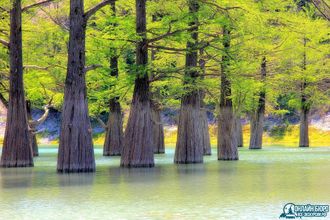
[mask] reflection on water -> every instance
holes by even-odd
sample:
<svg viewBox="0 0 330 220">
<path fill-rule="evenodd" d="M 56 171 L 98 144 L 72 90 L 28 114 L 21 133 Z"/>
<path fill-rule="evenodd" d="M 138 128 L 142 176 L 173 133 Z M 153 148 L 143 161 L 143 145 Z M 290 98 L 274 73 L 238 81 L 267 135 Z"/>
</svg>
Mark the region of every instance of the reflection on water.
<svg viewBox="0 0 330 220">
<path fill-rule="evenodd" d="M 156 168 L 127 169 L 119 167 L 119 157 L 108 158 L 101 156 L 101 149 L 96 149 L 97 172 L 93 174 L 56 174 L 56 149 L 48 148 L 41 148 L 41 157 L 36 159 L 34 168 L 6 169 L 0 169 L 0 219 L 129 219 L 278 219 L 284 204 L 289 202 L 298 203 L 319 203 L 330 204 L 330 148 L 313 148 L 309 149 L 287 148 L 269 148 L 259 151 L 240 150 L 240 161 L 216 161 L 216 155 L 205 157 L 205 164 L 179 165 L 173 165 L 173 150 L 168 150 L 166 155 L 156 155 Z"/>
</svg>

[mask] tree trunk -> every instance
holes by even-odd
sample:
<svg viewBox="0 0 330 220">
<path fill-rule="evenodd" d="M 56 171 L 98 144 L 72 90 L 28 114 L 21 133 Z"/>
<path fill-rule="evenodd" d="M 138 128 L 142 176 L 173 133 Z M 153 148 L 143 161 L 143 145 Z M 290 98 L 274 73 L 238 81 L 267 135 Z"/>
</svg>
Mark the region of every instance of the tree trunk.
<svg viewBox="0 0 330 220">
<path fill-rule="evenodd" d="M 108 123 L 107 124 L 106 135 L 103 152 L 103 156 L 120 156 L 122 151 L 123 139 L 123 119 L 120 102 L 118 101 L 120 97 L 114 97 L 109 100 L 109 107 L 110 107 Z M 110 51 L 112 51 L 110 61 L 110 67 L 111 69 L 110 76 L 118 78 L 119 73 L 118 68 L 118 58 L 117 53 L 115 48 L 110 48 Z M 111 9 L 113 13 L 112 16 L 116 16 L 116 6 L 114 0 L 111 4 Z M 116 24 L 113 25 L 116 26 Z"/>
<path fill-rule="evenodd" d="M 136 0 L 136 31 L 139 36 L 140 34 L 141 40 L 137 43 L 136 50 L 136 63 L 138 67 L 137 77 L 135 81 L 135 86 L 133 94 L 133 98 L 130 110 L 130 114 L 125 132 L 123 150 L 121 157 L 121 167 L 154 167 L 154 150 L 152 144 L 153 139 L 151 113 L 150 92 L 149 78 L 147 73 L 148 53 L 148 48 L 146 36 L 146 0 Z"/>
<path fill-rule="evenodd" d="M 303 83 L 302 84 L 302 90 L 301 103 L 300 122 L 300 131 L 299 146 L 302 147 L 309 147 L 309 131 L 308 133 L 309 127 L 309 119 L 308 119 L 310 108 L 307 102 L 307 97 L 305 94 L 305 89 L 307 85 L 307 83 L 305 82 Z"/>
<path fill-rule="evenodd" d="M 165 153 L 164 131 L 164 130 L 161 118 L 161 112 L 159 107 L 156 103 L 152 101 L 151 106 L 152 115 L 153 139 L 154 153 L 157 154 L 161 154 Z"/>
<path fill-rule="evenodd" d="M 153 133 L 153 139 L 154 153 L 157 154 L 161 154 L 165 153 L 164 129 L 164 127 L 161 118 L 161 107 L 158 101 L 159 97 L 159 91 L 156 91 L 151 94 L 152 101 L 151 102 L 152 119 Z M 155 22 L 164 15 L 160 14 L 162 13 L 157 12 L 152 16 L 152 21 Z M 157 53 L 156 49 L 152 49 L 151 52 L 151 61 L 153 62 L 156 58 L 156 53 Z M 151 81 L 154 77 L 153 71 L 151 75 Z"/>
<path fill-rule="evenodd" d="M 207 112 L 205 108 L 204 100 L 205 96 L 205 91 L 200 91 L 201 103 L 201 116 L 200 118 L 202 126 L 202 134 L 203 154 L 206 155 L 210 155 L 212 154 L 211 149 L 210 137 L 209 132 L 208 121 Z M 204 80 L 206 72 L 206 62 L 204 58 L 203 57 L 204 53 L 204 49 L 200 49 L 199 52 L 200 50 L 199 68 L 200 67 L 202 72 L 201 76 L 201 80 Z"/>
<path fill-rule="evenodd" d="M 22 41 L 22 35 L 21 0 L 12 0 L 12 7 L 10 11 L 10 78 L 9 101 L 8 106 L 6 127 L 1 159 L 0 166 L 5 167 L 26 167 L 33 166 L 33 155 L 29 137 L 29 129 L 26 111 L 26 107 L 24 90 L 23 79 Z"/>
<path fill-rule="evenodd" d="M 110 108 L 109 119 L 107 124 L 106 135 L 103 154 L 105 156 L 120 156 L 122 151 L 123 139 L 123 119 L 122 115 L 121 106 L 117 99 L 115 98 L 114 98 L 110 100 Z"/>
<path fill-rule="evenodd" d="M 184 164 L 191 163 L 203 163 L 203 140 L 202 136 L 203 134 L 201 116 L 201 106 L 200 91 L 193 88 L 184 95 L 181 101 L 181 106 L 179 118 L 177 141 L 174 162 L 179 164 L 184 163 Z M 184 84 L 187 85 L 190 83 L 194 84 L 199 75 L 196 69 L 198 61 L 198 53 L 197 49 L 198 41 L 198 28 L 196 25 L 198 24 L 198 18 L 195 13 L 198 12 L 199 6 L 197 0 L 188 0 L 189 10 L 193 18 L 189 25 L 191 27 L 196 26 L 190 29 L 192 40 L 187 42 L 185 80 Z M 188 88 L 192 88 L 191 84 Z"/>
<path fill-rule="evenodd" d="M 210 139 L 208 123 L 207 112 L 203 107 L 204 107 L 203 102 L 201 107 L 202 107 L 200 112 L 201 114 L 200 119 L 201 121 L 202 137 L 203 155 L 210 155 L 212 154 L 211 150 L 211 146 Z"/>
<path fill-rule="evenodd" d="M 30 125 L 30 129 L 29 136 L 31 145 L 33 152 L 33 156 L 35 157 L 39 156 L 38 146 L 35 131 L 36 133 L 36 127 L 32 125 Z M 28 121 L 33 121 L 31 109 L 31 105 L 30 101 L 26 101 L 27 115 Z"/>
<path fill-rule="evenodd" d="M 223 32 L 223 44 L 225 52 L 222 57 L 221 68 L 221 86 L 220 107 L 220 111 L 218 123 L 218 160 L 238 160 L 238 155 L 237 144 L 235 136 L 235 117 L 233 112 L 233 108 L 231 94 L 231 83 L 229 79 L 229 75 L 230 55 L 229 57 L 230 49 L 230 30 L 224 25 Z"/>
<path fill-rule="evenodd" d="M 92 139 L 92 131 L 89 117 L 87 100 L 85 76 L 85 37 L 86 23 L 84 17 L 84 9 L 83 0 L 70 0 L 70 32 L 68 56 L 67 77 L 66 77 L 63 109 L 62 114 L 60 139 L 57 168 L 58 172 L 91 172 L 95 171 L 95 163 Z"/>
<path fill-rule="evenodd" d="M 265 106 L 265 100 L 266 96 L 264 87 L 260 92 L 257 110 L 252 114 L 250 124 L 251 135 L 250 138 L 250 144 L 249 149 L 261 149 L 262 147 L 263 128 L 264 124 Z M 267 69 L 266 68 L 266 59 L 264 56 L 262 61 L 261 68 L 261 78 L 262 82 L 264 82 L 266 78 Z"/>
<path fill-rule="evenodd" d="M 241 120 L 240 116 L 236 116 L 235 119 L 235 130 L 237 143 L 237 147 L 243 147 L 243 134 Z"/>
<path fill-rule="evenodd" d="M 305 79 L 301 85 L 301 104 L 300 123 L 300 131 L 299 146 L 302 147 L 309 147 L 309 142 L 308 123 L 308 117 L 310 109 L 310 105 L 308 102 L 308 98 L 305 92 L 306 92 L 307 83 Z M 302 67 L 302 69 L 305 73 L 306 69 L 307 57 L 306 50 L 307 38 L 304 38 L 304 49 Z"/>
<path fill-rule="evenodd" d="M 299 146 L 302 147 L 309 147 L 309 131 L 308 133 L 309 128 L 308 121 L 309 110 L 308 108 L 304 108 L 301 110 L 300 117 L 300 131 Z"/>
</svg>

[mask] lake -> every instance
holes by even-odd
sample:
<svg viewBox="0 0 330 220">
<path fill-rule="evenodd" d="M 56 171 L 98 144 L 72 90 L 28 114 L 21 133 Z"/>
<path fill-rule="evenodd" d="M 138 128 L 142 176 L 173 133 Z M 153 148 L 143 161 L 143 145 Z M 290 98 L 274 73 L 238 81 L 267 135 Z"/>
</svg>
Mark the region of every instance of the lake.
<svg viewBox="0 0 330 220">
<path fill-rule="evenodd" d="M 95 174 L 56 174 L 56 160 L 57 148 L 43 147 L 40 150 L 40 157 L 35 159 L 35 168 L 22 168 L 0 169 L 0 219 L 8 220 L 21 219 L 112 219 L 243 219 L 278 219 L 285 204 L 291 202 L 297 204 L 330 204 L 330 147 L 298 149 L 300 148 L 267 147 L 258 151 L 251 151 L 245 148 L 240 150 L 240 161 L 218 161 L 216 157 L 216 150 L 213 148 L 213 155 L 205 157 L 204 164 L 182 165 L 173 164 L 174 152 L 173 148 L 168 149 L 165 155 L 155 155 L 156 168 L 125 169 L 119 167 L 119 157 L 103 157 L 101 148 L 95 148 L 97 169 Z"/>
</svg>

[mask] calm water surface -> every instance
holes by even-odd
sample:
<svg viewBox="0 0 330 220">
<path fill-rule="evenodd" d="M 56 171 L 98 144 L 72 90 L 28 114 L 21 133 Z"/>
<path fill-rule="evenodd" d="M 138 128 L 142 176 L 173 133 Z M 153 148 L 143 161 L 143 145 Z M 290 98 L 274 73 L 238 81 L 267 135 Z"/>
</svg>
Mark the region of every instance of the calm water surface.
<svg viewBox="0 0 330 220">
<path fill-rule="evenodd" d="M 96 174 L 80 174 L 60 175 L 55 173 L 57 149 L 53 148 L 40 148 L 41 156 L 35 160 L 35 168 L 14 169 L 0 169 L 0 220 L 29 219 L 124 219 L 252 219 L 279 219 L 284 204 L 291 202 L 298 204 L 312 203 L 321 204 L 330 204 L 330 147 L 314 148 L 309 149 L 269 147 L 259 151 L 240 150 L 240 162 L 217 161 L 215 149 L 213 156 L 205 157 L 205 164 L 190 165 L 176 165 L 172 164 L 174 151 L 170 149 L 163 155 L 156 155 L 156 167 L 151 169 L 131 169 L 119 168 L 119 157 L 106 158 L 102 156 L 100 147 L 95 150 L 96 156 L 97 170 Z"/>
</svg>

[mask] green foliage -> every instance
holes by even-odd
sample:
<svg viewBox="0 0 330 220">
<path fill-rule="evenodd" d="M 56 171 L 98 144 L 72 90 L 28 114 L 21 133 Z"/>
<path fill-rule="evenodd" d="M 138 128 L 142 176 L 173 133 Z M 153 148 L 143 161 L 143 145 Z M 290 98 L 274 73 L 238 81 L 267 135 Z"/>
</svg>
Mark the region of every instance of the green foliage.
<svg viewBox="0 0 330 220">
<path fill-rule="evenodd" d="M 134 64 L 135 54 L 135 43 L 141 39 L 135 32 L 135 0 L 116 1 L 116 14 L 113 13 L 110 6 L 104 7 L 91 18 L 87 25 L 86 48 L 86 66 L 96 65 L 100 67 L 87 72 L 88 97 L 91 116 L 108 111 L 108 100 L 119 96 L 124 108 L 128 107 L 132 94 L 134 81 L 139 72 L 147 72 L 152 78 L 152 96 L 164 107 L 179 107 L 181 96 L 195 88 L 206 91 L 205 103 L 209 105 L 217 106 L 220 95 L 219 80 L 221 58 L 224 53 L 222 31 L 223 25 L 231 28 L 231 47 L 229 53 L 231 60 L 229 72 L 232 86 L 235 110 L 242 114 L 251 112 L 256 108 L 260 91 L 266 91 L 267 113 L 285 114 L 301 107 L 301 93 L 307 95 L 310 105 L 316 107 L 329 104 L 329 88 L 324 81 L 330 78 L 329 73 L 330 30 L 328 21 L 318 16 L 313 5 L 289 0 L 260 1 L 250 0 L 221 1 L 199 0 L 200 7 L 198 13 L 189 15 L 186 0 L 159 0 L 147 1 L 147 36 L 150 41 L 149 65 L 142 71 Z M 48 102 L 52 96 L 56 108 L 61 109 L 66 71 L 69 18 L 69 1 L 59 1 L 46 6 L 33 8 L 23 14 L 23 51 L 24 55 L 26 96 L 35 106 L 40 107 Z M 186 42 L 192 40 L 187 25 L 195 15 L 199 20 L 199 47 L 205 52 L 199 57 L 206 61 L 205 76 L 192 85 L 182 86 L 183 80 L 190 81 L 184 77 L 185 55 Z M 0 44 L 0 93 L 7 97 L 9 64 L 7 49 Z M 1 8 L 9 10 L 10 6 L 9 1 L 0 0 L 0 39 L 8 41 L 9 27 L 9 14 Z M 119 78 L 110 76 L 110 58 L 117 55 Z M 267 79 L 262 81 L 260 75 L 260 67 L 263 56 L 267 61 Z M 94 6 L 99 0 L 84 1 L 86 10 Z M 28 5 L 36 1 L 25 0 L 22 5 Z M 306 88 L 302 91 L 301 82 L 307 82 Z M 302 67 L 304 54 L 306 54 L 306 66 Z M 280 101 L 282 96 L 286 96 L 285 104 Z M 151 60 L 151 53 L 155 55 Z M 201 74 L 203 70 L 198 68 Z"/>
</svg>

